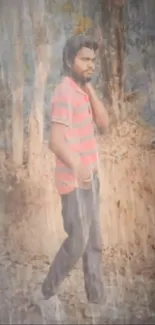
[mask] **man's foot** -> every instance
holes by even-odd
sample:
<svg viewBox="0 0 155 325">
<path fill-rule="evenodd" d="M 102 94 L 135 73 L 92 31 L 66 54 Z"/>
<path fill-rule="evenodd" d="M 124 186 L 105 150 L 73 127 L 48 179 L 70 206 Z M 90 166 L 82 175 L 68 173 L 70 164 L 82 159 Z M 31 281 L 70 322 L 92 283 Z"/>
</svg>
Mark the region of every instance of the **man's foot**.
<svg viewBox="0 0 155 325">
<path fill-rule="evenodd" d="M 152 138 L 151 144 L 151 148 L 154 149 L 155 149 L 155 137 L 153 140 Z"/>
<path fill-rule="evenodd" d="M 105 307 L 104 303 L 102 304 L 89 303 L 84 309 L 84 316 L 88 318 L 99 318 L 103 316 L 104 311 L 104 307 Z"/>
<path fill-rule="evenodd" d="M 54 322 L 63 323 L 65 322 L 67 318 L 63 307 L 61 302 L 57 296 L 56 295 L 47 300 L 46 300 L 41 292 L 41 290 L 37 290 L 35 293 L 33 299 L 32 297 L 32 302 L 35 306 L 39 307 L 42 316 L 45 321 L 50 322 Z"/>
</svg>

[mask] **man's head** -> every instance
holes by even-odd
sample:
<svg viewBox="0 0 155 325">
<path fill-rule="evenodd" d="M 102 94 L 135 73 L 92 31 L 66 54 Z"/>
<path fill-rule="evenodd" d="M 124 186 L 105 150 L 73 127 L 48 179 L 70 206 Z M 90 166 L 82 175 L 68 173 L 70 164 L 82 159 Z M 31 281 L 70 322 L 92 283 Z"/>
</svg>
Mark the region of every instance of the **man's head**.
<svg viewBox="0 0 155 325">
<path fill-rule="evenodd" d="M 96 52 L 98 48 L 98 44 L 89 37 L 84 35 L 76 35 L 71 38 L 67 41 L 63 51 L 63 65 L 64 73 L 71 76 L 78 82 L 83 84 L 90 81 L 92 77 L 95 67 Z"/>
</svg>

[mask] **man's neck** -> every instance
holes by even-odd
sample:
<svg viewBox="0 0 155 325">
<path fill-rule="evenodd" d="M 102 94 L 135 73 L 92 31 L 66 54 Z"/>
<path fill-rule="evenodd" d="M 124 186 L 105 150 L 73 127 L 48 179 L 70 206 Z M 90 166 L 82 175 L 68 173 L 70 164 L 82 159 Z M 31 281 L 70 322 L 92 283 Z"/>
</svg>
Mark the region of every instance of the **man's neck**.
<svg viewBox="0 0 155 325">
<path fill-rule="evenodd" d="M 74 74 L 75 73 L 70 73 L 66 75 L 71 78 L 80 88 L 83 88 L 86 82 L 84 81 L 82 81 L 82 79 Z"/>
</svg>

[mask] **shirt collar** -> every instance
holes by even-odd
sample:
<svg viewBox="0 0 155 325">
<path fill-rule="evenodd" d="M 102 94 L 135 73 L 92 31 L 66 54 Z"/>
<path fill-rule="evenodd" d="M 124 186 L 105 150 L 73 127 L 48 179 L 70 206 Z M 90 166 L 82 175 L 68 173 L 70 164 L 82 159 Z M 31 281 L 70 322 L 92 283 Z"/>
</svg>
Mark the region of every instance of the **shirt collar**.
<svg viewBox="0 0 155 325">
<path fill-rule="evenodd" d="M 71 77 L 67 76 L 64 77 L 69 84 L 75 91 L 80 93 L 86 97 L 88 97 L 88 94 L 87 96 L 86 92 L 83 91 L 80 87 Z"/>
</svg>

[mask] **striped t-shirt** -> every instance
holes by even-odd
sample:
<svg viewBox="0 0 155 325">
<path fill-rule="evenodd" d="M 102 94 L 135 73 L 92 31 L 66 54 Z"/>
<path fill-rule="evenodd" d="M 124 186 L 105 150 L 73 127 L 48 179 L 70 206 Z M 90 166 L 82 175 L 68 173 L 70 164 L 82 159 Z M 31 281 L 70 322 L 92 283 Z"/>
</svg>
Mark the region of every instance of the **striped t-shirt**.
<svg viewBox="0 0 155 325">
<path fill-rule="evenodd" d="M 61 123 L 67 126 L 66 136 L 66 140 L 70 148 L 70 154 L 73 155 L 75 153 L 79 155 L 82 163 L 92 169 L 92 170 L 97 169 L 97 159 L 98 161 L 97 147 L 94 132 L 94 128 L 91 108 L 88 96 L 70 77 L 63 77 L 63 78 L 56 88 L 52 100 L 51 121 L 54 122 Z M 74 175 L 71 169 L 66 166 L 61 160 L 56 157 L 55 180 L 57 189 L 60 195 L 70 193 L 77 185 L 77 183 Z"/>
</svg>

